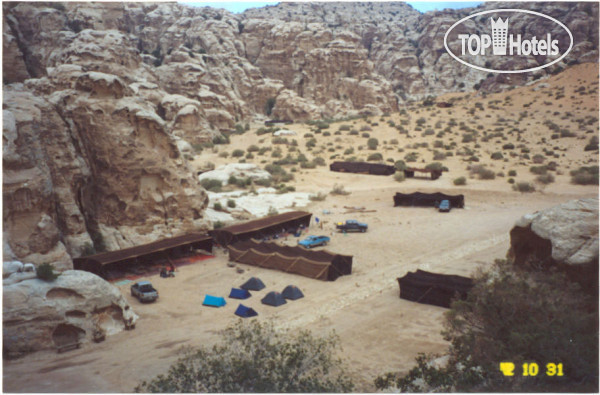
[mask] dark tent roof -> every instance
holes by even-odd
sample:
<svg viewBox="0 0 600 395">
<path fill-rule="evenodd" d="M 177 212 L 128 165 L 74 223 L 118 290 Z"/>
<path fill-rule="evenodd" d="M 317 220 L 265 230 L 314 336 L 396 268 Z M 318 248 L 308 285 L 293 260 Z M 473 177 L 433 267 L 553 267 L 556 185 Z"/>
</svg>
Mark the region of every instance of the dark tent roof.
<svg viewBox="0 0 600 395">
<path fill-rule="evenodd" d="M 396 168 L 393 166 L 382 164 L 373 163 L 365 162 L 345 162 L 337 161 L 330 164 L 330 171 L 342 172 L 361 173 L 375 175 L 391 175 L 396 172 Z"/>
<path fill-rule="evenodd" d="M 156 241 L 151 243 L 103 253 L 73 259 L 75 269 L 90 271 L 97 274 L 101 274 L 103 266 L 108 264 L 131 260 L 149 255 L 187 247 L 205 250 L 211 253 L 213 242 L 212 237 L 206 234 L 198 233 L 192 233 L 184 235 Z"/>
<path fill-rule="evenodd" d="M 239 316 L 243 318 L 247 318 L 255 316 L 259 315 L 258 314 L 255 310 L 249 307 L 240 304 L 236 310 L 234 314 Z"/>
<path fill-rule="evenodd" d="M 297 287 L 292 285 L 288 285 L 282 292 L 282 296 L 286 299 L 292 300 L 296 300 L 304 297 L 304 296 L 301 290 Z"/>
<path fill-rule="evenodd" d="M 398 279 L 400 290 L 400 298 L 421 303 L 430 304 L 449 308 L 452 300 L 456 298 L 465 299 L 468 293 L 473 286 L 473 282 L 471 278 L 454 275 L 447 275 L 418 270 L 413 273 L 409 272 L 405 276 Z"/>
<path fill-rule="evenodd" d="M 205 295 L 205 297 L 203 303 L 204 306 L 217 307 L 221 307 L 226 305 L 226 303 L 225 298 L 221 297 L 218 297 L 210 295 Z"/>
<path fill-rule="evenodd" d="M 248 290 L 259 291 L 265 288 L 264 284 L 260 279 L 256 277 L 252 277 L 239 287 L 245 290 Z"/>
<path fill-rule="evenodd" d="M 246 299 L 250 297 L 251 297 L 251 295 L 249 291 L 245 289 L 236 288 L 232 288 L 230 294 L 229 293 L 229 298 L 240 299 Z"/>
<path fill-rule="evenodd" d="M 281 293 L 274 291 L 270 291 L 262 300 L 261 298 L 261 303 L 277 307 L 278 306 L 282 305 L 287 303 L 285 299 Z"/>
<path fill-rule="evenodd" d="M 352 256 L 347 256 L 324 251 L 314 251 L 295 246 L 283 246 L 273 242 L 258 242 L 254 240 L 249 240 L 229 245 L 229 259 L 233 261 L 271 269 L 279 270 L 321 280 L 330 281 L 336 280 L 339 276 L 351 274 L 352 268 Z"/>
<path fill-rule="evenodd" d="M 396 193 L 394 197 L 394 206 L 435 206 L 443 200 L 449 200 L 451 204 L 452 208 L 464 208 L 464 195 L 447 195 L 439 192 L 431 193 L 413 192 L 415 193 L 408 194 Z"/>
<path fill-rule="evenodd" d="M 253 238 L 260 239 L 275 234 L 297 229 L 301 225 L 307 227 L 310 223 L 311 213 L 302 211 L 294 211 L 290 212 L 266 217 L 247 222 L 213 230 L 209 232 L 216 242 L 222 246 L 226 246 L 234 242 L 246 240 Z"/>
</svg>

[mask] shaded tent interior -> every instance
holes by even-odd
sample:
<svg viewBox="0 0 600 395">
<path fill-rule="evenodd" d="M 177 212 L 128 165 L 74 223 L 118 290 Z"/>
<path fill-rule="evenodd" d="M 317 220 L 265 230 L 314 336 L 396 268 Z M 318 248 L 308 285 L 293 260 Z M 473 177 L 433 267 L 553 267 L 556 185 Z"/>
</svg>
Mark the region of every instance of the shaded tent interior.
<svg viewBox="0 0 600 395">
<path fill-rule="evenodd" d="M 233 243 L 240 241 L 248 240 L 252 238 L 259 240 L 276 234 L 285 233 L 295 233 L 300 226 L 308 227 L 312 214 L 308 212 L 300 211 L 295 211 L 266 217 L 247 222 L 209 231 L 209 233 L 217 244 L 225 247 Z"/>
<path fill-rule="evenodd" d="M 407 168 L 404 170 L 404 174 L 406 178 L 414 178 L 415 176 L 415 172 L 420 173 L 424 173 L 428 174 L 431 179 L 435 180 L 441 177 L 442 173 L 442 170 L 436 169 L 431 169 L 411 168 Z"/>
<path fill-rule="evenodd" d="M 391 175 L 396 172 L 396 168 L 393 166 L 382 164 L 363 162 L 345 162 L 337 161 L 330 164 L 330 171 L 356 173 L 376 175 Z"/>
<path fill-rule="evenodd" d="M 437 207 L 442 200 L 449 200 L 452 208 L 464 208 L 464 195 L 447 195 L 439 192 L 433 193 L 414 192 L 410 194 L 396 193 L 394 197 L 394 206 L 428 206 Z"/>
<path fill-rule="evenodd" d="M 228 247 L 230 260 L 237 262 L 265 268 L 279 270 L 290 273 L 299 274 L 306 277 L 327 281 L 333 281 L 343 275 L 351 275 L 352 267 L 352 256 L 347 256 L 324 251 L 310 251 L 300 247 L 283 246 L 273 242 L 260 242 L 253 240 L 249 240 L 233 244 Z"/>
<path fill-rule="evenodd" d="M 459 298 L 464 300 L 470 290 L 473 286 L 473 282 L 471 278 L 455 275 L 449 275 L 427 272 L 418 269 L 416 272 L 409 272 L 403 277 L 397 279 L 400 287 L 400 298 L 420 303 L 429 304 L 449 308 L 452 300 Z"/>
<path fill-rule="evenodd" d="M 213 240 L 209 235 L 197 233 L 192 233 L 185 235 L 161 240 L 147 244 L 132 247 L 124 249 L 87 256 L 73 259 L 74 269 L 88 271 L 98 275 L 108 280 L 112 279 L 114 273 L 124 273 L 139 266 L 146 266 L 154 264 L 168 264 L 171 259 L 176 259 L 193 255 L 197 253 L 197 250 L 202 250 L 209 253 L 212 252 Z"/>
</svg>

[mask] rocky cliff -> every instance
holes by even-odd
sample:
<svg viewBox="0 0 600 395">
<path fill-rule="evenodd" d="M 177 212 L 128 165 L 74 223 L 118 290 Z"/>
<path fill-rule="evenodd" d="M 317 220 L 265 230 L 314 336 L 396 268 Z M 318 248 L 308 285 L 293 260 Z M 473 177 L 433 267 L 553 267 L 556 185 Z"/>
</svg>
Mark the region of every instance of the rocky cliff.
<svg viewBox="0 0 600 395">
<path fill-rule="evenodd" d="M 3 217 L 5 258 L 37 263 L 51 262 L 63 269 L 71 267 L 71 259 L 86 252 L 117 249 L 205 227 L 206 194 L 187 165 L 184 150 L 213 138 L 238 123 L 273 117 L 300 120 L 394 112 L 404 100 L 479 86 L 488 91 L 526 82 L 535 76 L 517 77 L 490 76 L 454 62 L 443 49 L 443 34 L 452 23 L 476 10 L 449 11 L 421 14 L 404 3 L 286 3 L 236 14 L 214 8 L 193 8 L 172 3 L 83 3 L 3 2 Z M 559 18 L 572 29 L 577 44 L 564 63 L 598 59 L 598 3 L 528 3 L 524 6 Z M 536 32 L 536 26 L 524 25 L 518 29 Z M 485 7 L 493 8 L 499 5 L 487 2 Z"/>
</svg>

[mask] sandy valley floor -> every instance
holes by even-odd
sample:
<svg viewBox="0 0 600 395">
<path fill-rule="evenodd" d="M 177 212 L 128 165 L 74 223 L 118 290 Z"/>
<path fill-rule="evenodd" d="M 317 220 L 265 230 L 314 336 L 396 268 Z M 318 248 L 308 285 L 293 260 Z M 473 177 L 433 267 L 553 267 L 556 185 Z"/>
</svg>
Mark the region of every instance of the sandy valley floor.
<svg viewBox="0 0 600 395">
<path fill-rule="evenodd" d="M 583 147 L 592 135 L 576 128 L 575 119 L 598 115 L 597 93 L 583 96 L 581 104 L 567 101 L 582 77 L 581 85 L 598 86 L 597 65 L 546 81 L 549 86 L 535 90 L 529 87 L 494 96 L 464 99 L 466 109 L 455 108 L 449 116 L 446 109 L 409 110 L 409 130 L 414 128 L 416 119 L 424 115 L 432 126 L 439 120 L 455 117 L 459 121 L 469 119 L 468 110 L 479 100 L 487 108 L 492 100 L 505 101 L 505 96 L 512 95 L 512 103 L 491 118 L 486 118 L 483 111 L 479 121 L 486 130 L 491 130 L 499 115 L 517 121 L 525 103 L 531 116 L 521 122 L 523 142 L 531 148 L 531 156 L 545 148 L 554 148 L 559 169 L 555 182 L 538 188 L 533 194 L 512 191 L 505 175 L 489 181 L 470 178 L 464 158 L 456 155 L 440 162 L 450 169 L 438 180 L 410 179 L 400 183 L 389 177 L 334 173 L 323 167 L 295 172 L 296 191 L 329 192 L 335 184 L 342 184 L 349 195 L 328 197 L 305 208 L 324 221 L 324 230 L 311 226 L 311 234 L 331 234 L 333 222 L 354 218 L 370 224 L 366 234 L 333 234 L 328 250 L 354 256 L 353 273 L 331 283 L 239 264 L 246 271 L 240 274 L 227 265 L 227 256 L 219 250 L 214 258 L 180 268 L 175 278 L 163 279 L 157 276 L 149 278 L 160 290 L 160 301 L 145 306 L 130 297 L 127 285 L 120 287 L 140 318 L 134 331 L 121 332 L 98 344 L 86 344 L 81 349 L 62 354 L 40 352 L 15 361 L 4 361 L 3 388 L 4 392 L 130 392 L 141 380 L 150 379 L 163 372 L 175 361 L 180 347 L 210 345 L 219 339 L 219 331 L 238 320 L 233 313 L 239 303 L 230 299 L 225 307 L 218 310 L 201 306 L 205 294 L 227 296 L 231 287 L 238 286 L 251 276 L 259 276 L 268 287 L 244 302 L 259 312 L 258 320 L 272 320 L 278 328 L 310 329 L 316 335 L 325 335 L 334 330 L 340 337 L 344 358 L 361 392 L 374 391 L 373 380 L 378 374 L 396 370 L 405 371 L 411 368 L 419 352 L 443 353 L 447 345 L 440 334 L 445 309 L 401 300 L 396 278 L 418 268 L 448 274 L 470 275 L 477 267 L 490 265 L 495 258 L 504 258 L 509 247 L 509 232 L 516 220 L 523 215 L 577 198 L 598 196 L 598 186 L 577 186 L 570 183 L 569 169 L 597 163 L 597 152 L 584 152 Z M 397 192 L 411 193 L 415 191 L 465 194 L 466 207 L 446 214 L 431 208 L 394 208 L 392 197 Z M 421 154 L 417 167 L 432 162 L 432 150 L 407 146 L 428 140 L 432 146 L 437 136 L 407 138 L 375 117 L 381 127 L 373 126 L 370 134 L 381 142 L 396 138 L 405 150 L 400 154 L 395 146 L 382 150 L 385 158 L 403 159 L 405 154 L 414 150 Z M 529 173 L 530 161 L 506 155 L 507 161 L 492 161 L 489 154 L 516 137 L 508 135 L 504 142 L 492 140 L 475 147 L 482 163 L 496 172 L 517 171 L 516 181 L 533 181 L 536 175 Z M 306 297 L 276 308 L 260 304 L 260 299 L 270 290 L 281 290 L 288 284 L 296 284 Z M 584 138 L 565 138 L 550 140 L 550 132 L 541 122 L 549 117 L 565 128 L 570 126 Z M 332 124 L 330 136 L 317 139 L 348 147 L 358 147 L 360 136 L 334 135 L 338 124 Z M 257 143 L 263 137 L 249 132 L 233 138 L 228 150 Z M 551 96 L 542 92 L 562 87 L 567 98 L 554 100 L 552 106 L 542 104 Z M 298 132 L 299 148 L 304 151 L 304 134 L 310 131 L 308 125 L 295 124 L 288 127 Z M 346 215 L 344 206 L 362 206 L 374 212 Z M 215 153 L 199 156 L 198 162 L 210 160 L 218 164 L 228 161 Z M 556 111 L 571 111 L 573 121 L 552 115 Z M 452 180 L 459 176 L 468 177 L 467 186 L 455 186 Z M 588 128 L 598 135 L 597 119 Z M 403 117 L 393 113 L 390 117 L 398 123 Z M 460 148 L 462 131 L 454 135 Z M 361 120 L 352 127 L 358 128 L 365 123 Z M 547 145 L 539 143 L 547 135 Z"/>
</svg>

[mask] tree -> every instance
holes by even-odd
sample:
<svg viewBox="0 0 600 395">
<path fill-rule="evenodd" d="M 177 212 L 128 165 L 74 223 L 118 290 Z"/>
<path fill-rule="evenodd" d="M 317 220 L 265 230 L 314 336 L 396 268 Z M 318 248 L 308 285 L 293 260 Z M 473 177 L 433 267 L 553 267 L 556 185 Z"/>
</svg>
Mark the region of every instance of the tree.
<svg viewBox="0 0 600 395">
<path fill-rule="evenodd" d="M 171 393 L 188 392 L 222 392 L 226 393 L 245 392 L 350 392 L 353 388 L 353 383 L 346 375 L 341 360 L 334 357 L 334 352 L 337 348 L 338 338 L 333 334 L 326 338 L 315 338 L 306 330 L 294 334 L 276 331 L 271 324 L 262 324 L 254 320 L 248 324 L 241 321 L 223 331 L 223 340 L 211 348 L 188 349 L 180 359 L 171 367 L 166 375 L 160 375 L 149 382 L 144 382 L 135 388 L 135 392 L 167 392 Z"/>
<path fill-rule="evenodd" d="M 403 391 L 450 392 L 547 392 L 598 392 L 598 325 L 597 302 L 584 293 L 577 284 L 569 282 L 563 274 L 544 272 L 525 271 L 503 261 L 498 261 L 489 272 L 479 272 L 475 278 L 475 285 L 465 301 L 455 301 L 446 316 L 444 338 L 450 342 L 448 366 L 439 368 L 428 363 L 425 355 L 417 358 L 418 366 L 402 377 L 389 373 L 378 378 L 375 383 L 378 388 L 384 388 L 393 384 Z M 523 376 L 523 363 L 538 363 L 540 374 Z M 514 376 L 504 376 L 499 367 L 500 362 L 510 362 L 515 365 Z M 563 374 L 550 376 L 546 373 L 548 363 L 562 364 Z"/>
<path fill-rule="evenodd" d="M 51 282 L 55 280 L 58 276 L 58 275 L 54 273 L 54 267 L 52 264 L 48 263 L 43 263 L 38 266 L 36 270 L 37 279 L 38 278 L 44 281 Z"/>
</svg>

